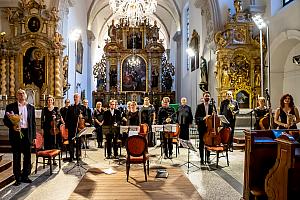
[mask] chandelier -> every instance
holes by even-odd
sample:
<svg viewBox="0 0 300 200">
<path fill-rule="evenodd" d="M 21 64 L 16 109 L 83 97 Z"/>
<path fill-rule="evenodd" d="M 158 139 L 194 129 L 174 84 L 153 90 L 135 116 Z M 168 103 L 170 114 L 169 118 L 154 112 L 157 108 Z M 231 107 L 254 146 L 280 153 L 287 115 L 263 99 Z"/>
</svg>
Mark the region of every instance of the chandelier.
<svg viewBox="0 0 300 200">
<path fill-rule="evenodd" d="M 155 0 L 109 0 L 109 4 L 114 13 L 122 18 L 127 19 L 131 25 L 135 25 L 140 22 L 146 19 L 149 15 L 153 14 L 156 10 L 157 5 L 157 1 Z"/>
</svg>

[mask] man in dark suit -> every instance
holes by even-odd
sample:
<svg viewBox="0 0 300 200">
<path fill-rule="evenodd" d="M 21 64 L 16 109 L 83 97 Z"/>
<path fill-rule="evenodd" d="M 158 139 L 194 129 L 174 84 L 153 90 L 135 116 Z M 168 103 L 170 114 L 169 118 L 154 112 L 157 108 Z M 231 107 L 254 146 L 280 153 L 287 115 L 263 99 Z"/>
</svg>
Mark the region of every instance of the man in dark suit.
<svg viewBox="0 0 300 200">
<path fill-rule="evenodd" d="M 85 105 L 84 107 L 81 103 L 80 105 L 80 95 L 77 93 L 75 93 L 74 96 L 74 104 L 68 107 L 67 111 L 65 124 L 69 134 L 68 137 L 70 149 L 70 161 L 71 163 L 74 158 L 74 137 L 77 136 L 78 136 L 79 130 L 78 131 L 79 118 L 86 118 L 87 115 Z M 81 140 L 78 138 L 76 138 L 76 159 L 79 159 L 80 151 Z"/>
<path fill-rule="evenodd" d="M 17 186 L 20 185 L 20 182 L 29 183 L 33 182 L 28 178 L 31 172 L 31 144 L 35 143 L 36 133 L 35 110 L 34 106 L 31 105 L 26 102 L 27 97 L 25 91 L 21 89 L 17 90 L 17 102 L 7 105 L 3 121 L 5 125 L 9 128 L 9 140 L 12 147 L 13 159 L 13 171 L 15 178 L 16 182 L 13 184 Z M 19 127 L 15 126 L 10 119 L 14 115 L 18 115 L 22 118 L 19 123 Z M 23 153 L 24 158 L 23 165 L 23 169 L 21 172 L 21 153 Z"/>
<path fill-rule="evenodd" d="M 237 101 L 233 99 L 233 96 L 231 91 L 227 91 L 226 95 L 226 99 L 221 102 L 220 109 L 220 114 L 225 116 L 229 122 L 229 124 L 225 124 L 222 126 L 226 127 L 230 127 L 231 129 L 231 135 L 230 140 L 231 152 L 233 148 L 234 126 L 235 128 L 236 114 L 240 113 L 239 112 L 239 106 Z"/>
<path fill-rule="evenodd" d="M 170 98 L 168 97 L 163 97 L 162 104 L 163 105 L 159 108 L 158 115 L 158 123 L 159 125 L 166 124 L 174 124 L 176 121 L 176 114 L 175 109 L 169 106 Z M 166 134 L 162 134 L 164 150 L 165 155 L 164 158 L 172 158 L 172 152 L 173 148 L 172 137 L 170 137 Z"/>
<path fill-rule="evenodd" d="M 199 151 L 201 162 L 201 164 L 204 164 L 204 142 L 203 137 L 207 130 L 206 122 L 205 122 L 208 117 L 213 114 L 213 106 L 211 102 L 210 104 L 210 93 L 207 91 L 203 93 L 203 102 L 197 106 L 196 112 L 195 115 L 195 120 L 198 128 L 199 138 Z M 209 163 L 209 151 L 207 155 L 207 159 Z"/>
<path fill-rule="evenodd" d="M 109 127 L 110 131 L 109 133 L 102 132 L 105 134 L 106 134 L 107 146 L 107 153 L 108 157 L 106 158 L 110 158 L 111 156 L 112 141 L 113 139 L 113 144 L 114 156 L 117 157 L 118 155 L 118 149 L 117 142 L 120 132 L 119 125 L 120 127 L 121 119 L 121 112 L 117 109 L 116 108 L 116 101 L 114 100 L 110 100 L 109 104 L 110 108 L 104 112 L 103 119 L 103 127 Z"/>
</svg>

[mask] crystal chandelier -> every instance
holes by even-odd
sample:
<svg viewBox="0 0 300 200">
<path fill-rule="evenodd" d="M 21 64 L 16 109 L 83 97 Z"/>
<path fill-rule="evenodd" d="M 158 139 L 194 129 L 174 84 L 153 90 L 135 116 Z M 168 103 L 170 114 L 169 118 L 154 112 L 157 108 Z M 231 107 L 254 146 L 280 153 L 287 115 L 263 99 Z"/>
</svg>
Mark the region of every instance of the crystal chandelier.
<svg viewBox="0 0 300 200">
<path fill-rule="evenodd" d="M 109 4 L 114 13 L 122 18 L 127 19 L 131 25 L 135 25 L 140 22 L 146 19 L 149 15 L 153 14 L 156 10 L 157 5 L 157 1 L 155 0 L 109 0 Z"/>
</svg>

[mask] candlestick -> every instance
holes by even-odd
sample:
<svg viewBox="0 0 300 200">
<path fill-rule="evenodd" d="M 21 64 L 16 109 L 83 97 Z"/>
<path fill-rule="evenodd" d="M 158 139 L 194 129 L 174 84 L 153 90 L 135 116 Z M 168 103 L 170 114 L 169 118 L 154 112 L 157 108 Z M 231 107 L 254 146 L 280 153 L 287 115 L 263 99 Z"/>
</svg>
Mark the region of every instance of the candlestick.
<svg viewBox="0 0 300 200">
<path fill-rule="evenodd" d="M 5 100 L 7 100 L 7 95 L 5 95 Z"/>
<path fill-rule="evenodd" d="M 43 98 L 44 101 L 46 99 L 46 95 L 44 93 Z"/>
</svg>

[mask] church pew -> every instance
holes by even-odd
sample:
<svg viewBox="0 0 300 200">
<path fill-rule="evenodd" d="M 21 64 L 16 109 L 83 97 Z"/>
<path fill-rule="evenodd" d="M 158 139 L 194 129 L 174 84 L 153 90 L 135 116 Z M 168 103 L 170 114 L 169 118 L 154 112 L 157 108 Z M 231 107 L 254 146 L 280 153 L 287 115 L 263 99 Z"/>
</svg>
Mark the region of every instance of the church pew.
<svg viewBox="0 0 300 200">
<path fill-rule="evenodd" d="M 276 163 L 269 172 L 265 180 L 265 189 L 269 200 L 273 200 L 277 199 L 284 200 L 288 200 L 299 199 L 300 187 L 299 181 L 300 179 L 300 145 L 291 135 L 283 134 L 275 140 L 278 142 Z"/>
<path fill-rule="evenodd" d="M 277 142 L 274 140 L 275 136 L 272 130 L 255 130 L 250 132 L 250 130 L 244 130 L 245 138 L 245 150 L 244 173 L 244 182 L 243 195 L 242 199 L 248 200 L 257 199 L 254 197 L 260 196 L 260 199 L 266 199 L 266 195 L 265 193 L 264 186 L 265 178 L 268 172 L 272 167 L 275 163 L 277 154 Z"/>
</svg>

